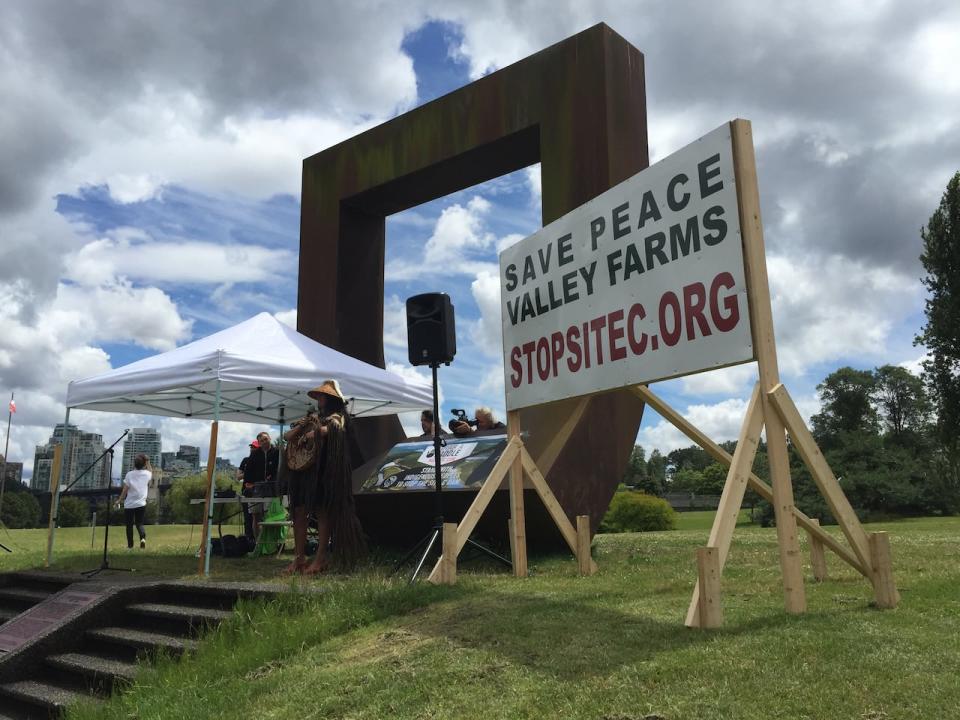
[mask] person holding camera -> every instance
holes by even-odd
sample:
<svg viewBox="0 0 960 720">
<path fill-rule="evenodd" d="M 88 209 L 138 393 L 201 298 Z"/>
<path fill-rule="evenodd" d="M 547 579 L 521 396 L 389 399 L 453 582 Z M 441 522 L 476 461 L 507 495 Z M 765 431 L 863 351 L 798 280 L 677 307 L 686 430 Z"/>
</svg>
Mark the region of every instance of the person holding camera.
<svg viewBox="0 0 960 720">
<path fill-rule="evenodd" d="M 491 408 L 484 406 L 475 409 L 475 428 L 465 417 L 451 422 L 450 426 L 455 435 L 459 437 L 467 436 L 479 431 L 484 431 L 502 429 L 506 427 L 502 422 L 497 421 Z"/>
</svg>

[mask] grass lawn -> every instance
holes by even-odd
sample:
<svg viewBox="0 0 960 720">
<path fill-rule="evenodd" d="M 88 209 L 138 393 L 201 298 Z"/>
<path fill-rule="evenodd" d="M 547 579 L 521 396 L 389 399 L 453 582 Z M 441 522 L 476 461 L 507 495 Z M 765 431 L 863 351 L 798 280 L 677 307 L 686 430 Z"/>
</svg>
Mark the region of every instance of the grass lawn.
<svg viewBox="0 0 960 720">
<path fill-rule="evenodd" d="M 959 717 L 960 713 L 960 518 L 907 520 L 867 528 L 889 530 L 902 606 L 884 613 L 869 607 L 870 589 L 862 578 L 828 553 L 829 581 L 807 584 L 808 613 L 789 617 L 783 610 L 774 530 L 739 526 L 723 580 L 725 627 L 713 632 L 692 631 L 681 624 L 695 577 L 694 551 L 706 541 L 710 513 L 685 514 L 674 532 L 597 536 L 593 548 L 601 573 L 591 578 L 578 578 L 572 557 L 531 557 L 531 577 L 523 580 L 465 564 L 456 587 L 410 586 L 374 565 L 351 577 L 329 577 L 314 581 L 329 590 L 319 595 L 292 592 L 274 603 L 244 605 L 236 617 L 210 636 L 197 653 L 181 662 L 143 669 L 134 688 L 99 709 L 77 708 L 70 718 L 484 718 L 580 718 L 598 720 L 738 718 L 848 718 L 858 720 Z M 189 577 L 196 569 L 189 528 L 148 528 L 151 544 L 146 552 L 119 550 L 112 557 L 145 572 Z M 61 531 L 57 567 L 84 568 L 99 564 L 87 531 Z M 274 577 L 281 560 L 213 560 L 215 578 Z M 43 541 L 43 531 L 15 531 L 0 542 L 13 545 L 17 553 L 0 557 L 3 566 L 41 564 L 41 549 L 26 551 L 26 545 Z"/>
</svg>

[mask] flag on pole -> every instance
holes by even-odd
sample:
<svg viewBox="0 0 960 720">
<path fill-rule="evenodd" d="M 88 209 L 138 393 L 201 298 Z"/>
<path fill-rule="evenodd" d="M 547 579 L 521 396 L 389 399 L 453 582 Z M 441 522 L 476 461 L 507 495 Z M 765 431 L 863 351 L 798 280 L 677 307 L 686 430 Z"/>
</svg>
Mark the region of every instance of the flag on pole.
<svg viewBox="0 0 960 720">
<path fill-rule="evenodd" d="M 11 413 L 15 413 L 16 411 L 16 404 L 15 402 L 12 398 L 9 403 L 9 412 Z"/>
</svg>

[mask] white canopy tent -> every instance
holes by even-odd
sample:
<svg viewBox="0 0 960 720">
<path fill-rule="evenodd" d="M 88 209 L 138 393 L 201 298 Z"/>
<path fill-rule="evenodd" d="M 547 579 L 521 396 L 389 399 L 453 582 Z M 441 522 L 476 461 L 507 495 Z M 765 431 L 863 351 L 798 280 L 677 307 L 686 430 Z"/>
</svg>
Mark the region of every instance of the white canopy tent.
<svg viewBox="0 0 960 720">
<path fill-rule="evenodd" d="M 212 420 L 210 450 L 208 460 L 208 486 L 202 559 L 204 574 L 209 573 L 209 543 L 213 513 L 212 496 L 213 464 L 209 459 L 216 457 L 217 424 L 220 420 L 283 425 L 289 420 L 300 417 L 315 405 L 306 392 L 328 378 L 338 379 L 352 416 L 371 416 L 421 410 L 432 406 L 432 388 L 428 381 L 411 380 L 333 350 L 291 329 L 266 312 L 239 324 L 173 350 L 144 359 L 91 378 L 70 382 L 67 394 L 67 423 L 71 409 L 96 410 Z M 53 520 L 58 502 L 59 486 L 54 493 L 47 560 L 49 564 L 53 540 Z"/>
</svg>

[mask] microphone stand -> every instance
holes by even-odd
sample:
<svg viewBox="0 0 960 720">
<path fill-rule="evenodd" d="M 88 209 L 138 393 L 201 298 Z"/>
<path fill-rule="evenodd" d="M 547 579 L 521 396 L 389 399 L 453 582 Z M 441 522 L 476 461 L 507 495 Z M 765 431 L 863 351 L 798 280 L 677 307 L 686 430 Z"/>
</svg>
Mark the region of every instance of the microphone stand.
<svg viewBox="0 0 960 720">
<path fill-rule="evenodd" d="M 102 459 L 109 454 L 109 470 L 107 476 L 107 497 L 105 517 L 105 529 L 102 561 L 100 567 L 92 570 L 84 571 L 81 574 L 91 578 L 104 570 L 113 570 L 133 573 L 133 569 L 125 568 L 110 567 L 107 556 L 109 531 L 111 518 L 112 496 L 112 472 L 114 456 L 114 447 L 130 432 L 128 428 L 95 460 L 68 485 L 64 492 L 68 492 L 70 488 Z M 54 521 L 55 526 L 58 516 Z"/>
<path fill-rule="evenodd" d="M 395 574 L 425 545 L 425 549 L 419 559 L 409 580 L 410 584 L 414 584 L 438 540 L 442 537 L 444 518 L 441 475 L 441 447 L 446 445 L 440 434 L 438 387 L 437 371 L 439 363 L 433 362 L 429 364 L 432 370 L 434 434 L 433 442 L 434 448 L 434 479 L 435 519 L 431 531 L 416 544 L 394 567 Z M 508 567 L 512 567 L 512 562 L 468 537 L 466 544 L 472 548 L 504 564 Z"/>
</svg>

